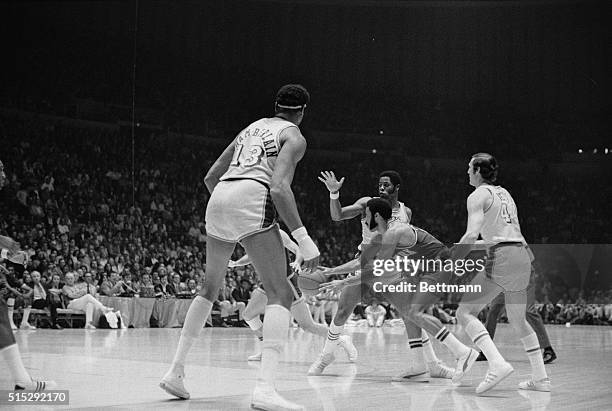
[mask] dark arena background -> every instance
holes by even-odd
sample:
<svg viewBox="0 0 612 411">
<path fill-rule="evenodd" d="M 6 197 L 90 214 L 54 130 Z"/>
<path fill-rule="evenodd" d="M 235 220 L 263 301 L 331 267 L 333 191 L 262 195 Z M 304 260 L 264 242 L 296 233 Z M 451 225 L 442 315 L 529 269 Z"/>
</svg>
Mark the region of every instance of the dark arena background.
<svg viewBox="0 0 612 411">
<path fill-rule="evenodd" d="M 402 176 L 398 197 L 412 212 L 411 222 L 451 247 L 465 235 L 468 218 L 466 199 L 473 190 L 467 168 L 473 153 L 485 152 L 494 155 L 500 168 L 497 183 L 509 190 L 516 204 L 522 234 L 534 253 L 527 320 L 537 319 L 550 342 L 540 343 L 551 392 L 517 389 L 520 382 L 530 378 L 532 367 L 503 307 L 486 307 L 477 317 L 490 328 L 492 311 L 499 321 L 493 341 L 515 372 L 490 391 L 478 396 L 474 391 L 487 372 L 488 361 L 476 361 L 459 386 L 430 372 L 428 380 L 393 379 L 418 365 L 428 343 L 442 361 L 454 370 L 457 357 L 431 333 L 430 342 L 409 340 L 398 308 L 385 299 L 361 299 L 342 330 L 360 354 L 351 362 L 341 347 L 320 376 L 310 370 L 335 333 L 326 329 L 343 303 L 340 293 L 302 286 L 312 325 L 300 328 L 293 317 L 275 374 L 277 393 L 309 410 L 611 410 L 612 348 L 612 184 L 610 9 L 607 1 L 549 0 L 503 1 L 333 0 L 123 1 L 4 1 L 0 5 L 3 58 L 0 92 L 0 156 L 6 177 L 0 196 L 0 234 L 19 243 L 20 253 L 6 245 L 0 260 L 0 343 L 0 409 L 247 409 L 257 402 L 253 394 L 264 362 L 246 360 L 267 345 L 259 341 L 245 309 L 263 283 L 252 265 L 229 264 L 210 315 L 185 360 L 185 387 L 192 397 L 182 402 L 158 387 L 175 356 L 187 312 L 208 278 L 205 210 L 211 196 L 203 178 L 227 145 L 254 120 L 275 115 L 275 94 L 284 83 L 301 83 L 311 94 L 299 129 L 309 145 L 291 185 L 303 224 L 320 251 L 320 267 L 335 267 L 354 259 L 363 232 L 358 218 L 334 222 L 330 214 L 330 191 L 318 178 L 323 170 L 345 178 L 338 200 L 347 207 L 363 196 L 379 196 L 379 172 L 394 169 Z M 446 292 L 424 311 L 442 322 L 461 342 L 480 351 L 456 316 L 462 296 Z M 21 378 L 11 373 L 20 357 L 30 377 L 69 397 L 63 404 L 13 396 Z M 230 260 L 237 261 L 246 252 L 238 245 Z M 235 203 L 247 204 L 248 197 L 236 196 Z"/>
</svg>

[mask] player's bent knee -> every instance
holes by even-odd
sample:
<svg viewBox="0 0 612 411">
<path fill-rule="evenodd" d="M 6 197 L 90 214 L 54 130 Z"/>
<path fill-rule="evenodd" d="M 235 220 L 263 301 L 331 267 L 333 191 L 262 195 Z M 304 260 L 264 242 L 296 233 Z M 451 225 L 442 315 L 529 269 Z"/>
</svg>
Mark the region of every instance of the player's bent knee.
<svg viewBox="0 0 612 411">
<path fill-rule="evenodd" d="M 456 317 L 458 322 L 465 325 L 466 324 L 472 319 L 474 315 L 473 315 L 472 311 L 469 307 L 465 307 L 459 306 L 458 310 L 456 312 Z"/>
</svg>

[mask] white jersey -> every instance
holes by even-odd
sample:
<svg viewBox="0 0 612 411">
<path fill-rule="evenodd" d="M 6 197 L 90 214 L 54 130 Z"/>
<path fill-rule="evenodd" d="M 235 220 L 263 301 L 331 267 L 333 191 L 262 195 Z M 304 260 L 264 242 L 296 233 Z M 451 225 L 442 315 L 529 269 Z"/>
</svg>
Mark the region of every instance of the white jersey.
<svg viewBox="0 0 612 411">
<path fill-rule="evenodd" d="M 392 228 L 395 224 L 400 223 L 410 223 L 410 216 L 405 205 L 401 202 L 397 202 L 399 203 L 399 207 L 392 209 L 392 215 L 388 222 L 388 228 Z M 361 250 L 362 245 L 370 243 L 372 238 L 377 233 L 370 231 L 369 226 L 369 222 L 365 220 L 365 214 L 361 217 L 362 233 L 362 242 L 359 248 Z"/>
<path fill-rule="evenodd" d="M 495 244 L 503 242 L 520 242 L 525 243 L 525 239 L 522 235 L 518 219 L 517 207 L 512 197 L 508 191 L 500 186 L 482 185 L 477 188 L 486 190 L 491 194 L 492 202 L 488 209 L 484 210 L 484 221 L 480 233 L 485 243 L 490 244 Z"/>
<path fill-rule="evenodd" d="M 239 133 L 235 141 L 234 153 L 229 168 L 219 180 L 224 181 L 235 179 L 251 179 L 260 182 L 269 187 L 280 148 L 279 137 L 284 130 L 290 127 L 297 127 L 295 124 L 278 117 L 266 118 L 255 121 Z"/>
</svg>

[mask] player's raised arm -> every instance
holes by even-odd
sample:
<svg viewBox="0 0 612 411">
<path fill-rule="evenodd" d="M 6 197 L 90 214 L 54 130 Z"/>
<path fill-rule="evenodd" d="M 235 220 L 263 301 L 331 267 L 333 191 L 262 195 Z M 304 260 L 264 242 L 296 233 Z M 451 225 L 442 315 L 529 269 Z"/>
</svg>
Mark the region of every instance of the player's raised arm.
<svg viewBox="0 0 612 411">
<path fill-rule="evenodd" d="M 338 181 L 333 171 L 322 171 L 318 179 L 325 184 L 330 193 L 330 214 L 333 221 L 339 221 L 353 218 L 360 215 L 365 208 L 365 205 L 370 198 L 371 197 L 362 197 L 350 206 L 342 207 L 339 198 L 339 191 L 345 179 L 344 176 Z"/>
<path fill-rule="evenodd" d="M 234 154 L 235 144 L 235 138 L 226 148 L 223 152 L 218 158 L 209 170 L 204 178 L 204 182 L 210 194 L 214 189 L 214 188 L 219 182 L 219 180 L 228 169 L 231 161 Z"/>
<path fill-rule="evenodd" d="M 303 156 L 306 149 L 306 141 L 297 128 L 291 127 L 285 130 L 280 137 L 282 145 L 279 152 L 271 182 L 270 193 L 273 202 L 281 218 L 290 230 L 292 235 L 298 243 L 299 249 L 304 259 L 305 263 L 307 269 L 315 269 L 318 264 L 320 252 L 308 234 L 300 218 L 297 208 L 294 195 L 291 188 L 296 166 Z"/>
</svg>

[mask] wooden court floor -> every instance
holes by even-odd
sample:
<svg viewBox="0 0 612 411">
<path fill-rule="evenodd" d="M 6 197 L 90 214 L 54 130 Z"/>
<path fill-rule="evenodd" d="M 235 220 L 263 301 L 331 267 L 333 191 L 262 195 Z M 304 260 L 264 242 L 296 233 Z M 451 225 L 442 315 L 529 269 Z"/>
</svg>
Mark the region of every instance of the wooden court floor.
<svg viewBox="0 0 612 411">
<path fill-rule="evenodd" d="M 519 342 L 512 334 L 509 325 L 500 325 L 495 339 L 502 352 L 515 368 L 514 374 L 485 396 L 475 396 L 474 389 L 486 373 L 486 362 L 477 362 L 461 387 L 453 387 L 449 380 L 432 380 L 428 383 L 392 383 L 389 378 L 399 373 L 410 363 L 411 358 L 403 328 L 348 328 L 360 353 L 357 364 L 349 364 L 342 352 L 322 377 L 306 377 L 306 371 L 323 345 L 323 338 L 314 336 L 297 329 L 291 329 L 289 342 L 283 355 L 277 387 L 288 399 L 305 405 L 308 410 L 557 410 L 612 410 L 612 327 L 580 326 L 547 326 L 559 359 L 547 368 L 553 384 L 553 393 L 519 392 L 516 384 L 529 373 L 529 364 Z M 188 358 L 186 385 L 193 399 L 187 401 L 174 400 L 157 386 L 173 356 L 180 329 L 85 330 L 81 329 L 18 331 L 16 335 L 26 367 L 34 376 L 46 376 L 56 380 L 62 389 L 70 389 L 70 409 L 94 409 L 107 408 L 131 410 L 158 409 L 200 409 L 221 410 L 248 409 L 258 365 L 247 363 L 246 357 L 254 352 L 257 343 L 247 328 L 206 328 Z M 441 358 L 451 364 L 451 358 L 446 349 L 436 343 L 436 350 Z M 11 389 L 8 378 L 4 370 L 0 375 L 0 389 Z M 19 405 L 14 410 L 63 408 Z M 465 342 L 465 334 L 458 335 Z"/>
</svg>

